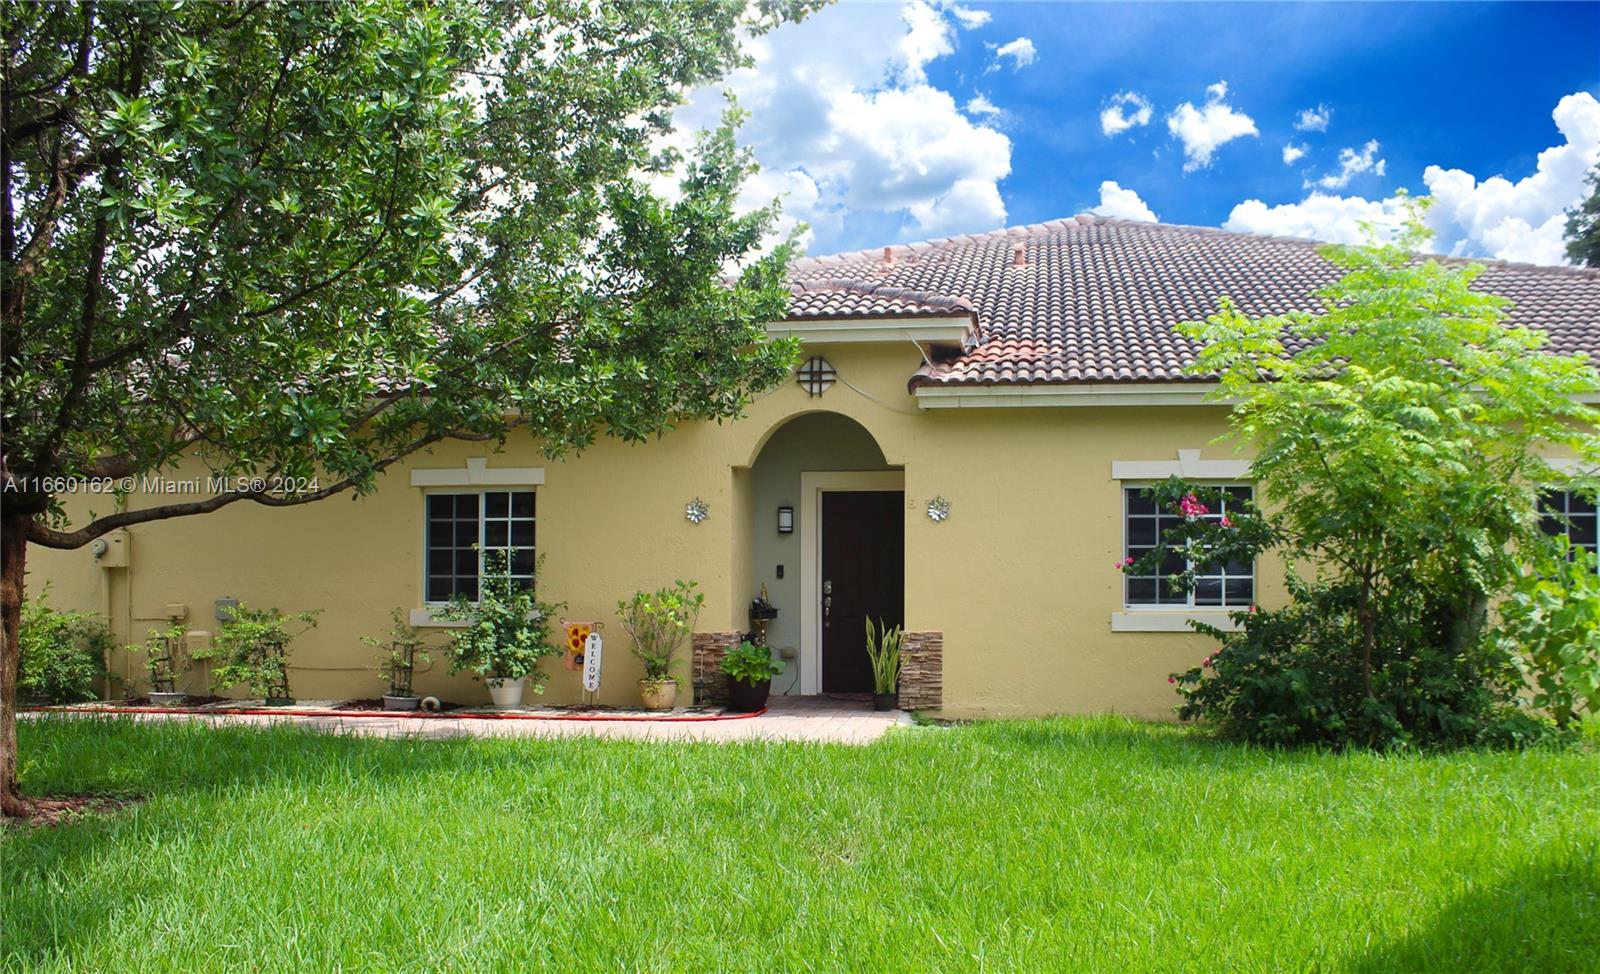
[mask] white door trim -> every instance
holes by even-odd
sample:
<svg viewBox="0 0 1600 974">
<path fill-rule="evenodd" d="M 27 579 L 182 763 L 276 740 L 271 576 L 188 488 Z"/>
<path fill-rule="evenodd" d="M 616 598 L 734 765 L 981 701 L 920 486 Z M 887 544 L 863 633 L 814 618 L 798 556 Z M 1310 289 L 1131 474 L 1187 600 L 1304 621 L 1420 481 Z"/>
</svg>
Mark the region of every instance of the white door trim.
<svg viewBox="0 0 1600 974">
<path fill-rule="evenodd" d="M 801 601 L 800 694 L 811 695 L 820 693 L 821 653 L 821 557 L 822 533 L 820 520 L 821 494 L 826 491 L 904 491 L 904 471 L 847 471 L 805 472 L 801 474 L 801 499 L 800 522 L 801 544 Z"/>
</svg>

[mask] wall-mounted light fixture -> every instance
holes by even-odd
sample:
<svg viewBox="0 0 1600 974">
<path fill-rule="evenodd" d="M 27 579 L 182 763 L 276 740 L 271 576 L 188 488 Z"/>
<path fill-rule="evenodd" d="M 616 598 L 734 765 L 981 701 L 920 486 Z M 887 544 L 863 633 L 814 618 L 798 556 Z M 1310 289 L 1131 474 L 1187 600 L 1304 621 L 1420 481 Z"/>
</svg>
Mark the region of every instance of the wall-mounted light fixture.
<svg viewBox="0 0 1600 974">
<path fill-rule="evenodd" d="M 789 505 L 782 505 L 777 508 L 777 529 L 779 534 L 791 534 L 794 530 L 794 508 Z"/>
</svg>

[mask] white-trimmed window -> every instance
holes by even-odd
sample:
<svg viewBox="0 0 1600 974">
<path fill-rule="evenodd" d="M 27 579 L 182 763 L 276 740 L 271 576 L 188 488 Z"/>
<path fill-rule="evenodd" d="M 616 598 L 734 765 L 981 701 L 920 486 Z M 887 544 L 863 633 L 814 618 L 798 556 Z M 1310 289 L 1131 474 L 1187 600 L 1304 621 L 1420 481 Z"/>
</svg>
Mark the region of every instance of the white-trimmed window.
<svg viewBox="0 0 1600 974">
<path fill-rule="evenodd" d="M 427 604 L 442 604 L 458 594 L 472 601 L 478 600 L 485 555 L 491 555 L 490 563 L 499 564 L 493 553 L 510 551 L 510 578 L 524 588 L 532 587 L 535 557 L 535 494 L 533 490 L 484 489 L 425 493 L 424 593 Z"/>
<path fill-rule="evenodd" d="M 1566 535 L 1573 547 L 1583 547 L 1592 554 L 1597 553 L 1597 510 L 1595 501 L 1576 491 L 1553 490 L 1544 492 L 1540 499 L 1541 527 L 1547 535 Z"/>
<path fill-rule="evenodd" d="M 1197 566 L 1196 584 L 1192 591 L 1182 592 L 1167 577 L 1183 573 L 1189 564 L 1181 553 L 1171 552 L 1162 561 L 1155 575 L 1125 575 L 1125 605 L 1130 608 L 1245 607 L 1255 602 L 1255 573 L 1253 564 L 1239 561 L 1213 562 Z M 1139 560 L 1154 549 L 1167 531 L 1182 523 L 1183 515 L 1175 511 L 1160 510 L 1153 499 L 1146 495 L 1147 485 L 1124 485 L 1124 556 Z M 1209 511 L 1203 518 L 1218 522 L 1237 505 L 1252 499 L 1252 486 L 1238 484 L 1212 484 L 1207 486 L 1222 491 L 1221 509 Z"/>
</svg>

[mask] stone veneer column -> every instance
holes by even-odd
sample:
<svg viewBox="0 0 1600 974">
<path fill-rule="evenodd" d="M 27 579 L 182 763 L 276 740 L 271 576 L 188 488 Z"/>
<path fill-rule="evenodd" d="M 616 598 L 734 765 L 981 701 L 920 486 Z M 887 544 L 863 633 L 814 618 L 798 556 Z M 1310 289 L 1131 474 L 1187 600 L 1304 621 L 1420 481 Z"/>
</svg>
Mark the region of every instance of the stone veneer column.
<svg viewBox="0 0 1600 974">
<path fill-rule="evenodd" d="M 721 704 L 728 702 L 728 678 L 719 666 L 728 649 L 738 646 L 744 634 L 736 632 L 695 632 L 692 637 L 692 677 L 694 705 Z"/>
<path fill-rule="evenodd" d="M 908 710 L 933 710 L 942 707 L 942 632 L 906 632 L 902 645 L 902 665 L 899 688 L 899 707 Z"/>
</svg>

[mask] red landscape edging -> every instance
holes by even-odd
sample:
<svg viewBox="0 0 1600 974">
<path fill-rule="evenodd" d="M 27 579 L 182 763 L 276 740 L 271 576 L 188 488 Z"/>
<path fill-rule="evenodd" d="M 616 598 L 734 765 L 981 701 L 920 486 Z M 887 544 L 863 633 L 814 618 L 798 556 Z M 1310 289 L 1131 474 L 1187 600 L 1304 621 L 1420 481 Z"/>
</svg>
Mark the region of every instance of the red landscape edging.
<svg viewBox="0 0 1600 974">
<path fill-rule="evenodd" d="M 705 722 L 749 719 L 764 715 L 768 708 L 749 713 L 666 716 L 624 715 L 605 715 L 537 714 L 510 712 L 429 713 L 412 711 L 341 711 L 270 707 L 248 707 L 208 709 L 173 707 L 139 707 L 35 706 L 22 708 L 27 712 L 98 714 L 164 714 L 200 716 L 213 715 L 380 718 L 405 718 L 431 720 L 452 719 L 620 722 Z"/>
</svg>

